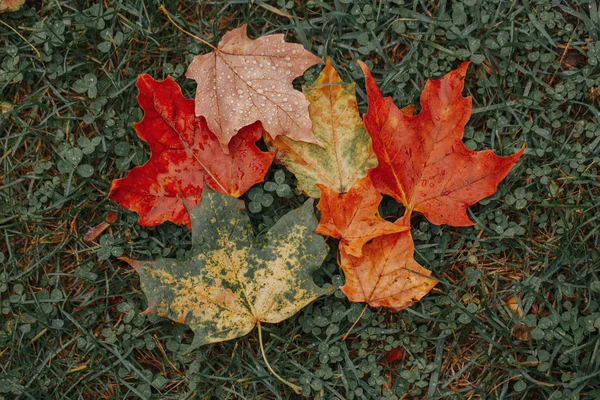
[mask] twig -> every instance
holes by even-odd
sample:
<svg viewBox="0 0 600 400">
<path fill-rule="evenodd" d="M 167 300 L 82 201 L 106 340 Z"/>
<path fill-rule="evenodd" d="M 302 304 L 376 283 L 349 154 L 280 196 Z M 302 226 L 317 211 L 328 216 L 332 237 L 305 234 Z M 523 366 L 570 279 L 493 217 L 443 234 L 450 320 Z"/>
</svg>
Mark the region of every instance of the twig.
<svg viewBox="0 0 600 400">
<path fill-rule="evenodd" d="M 571 41 L 572 43 L 572 38 L 569 38 L 569 40 L 566 46 L 560 59 L 559 64 L 562 65 L 563 60 L 570 47 Z M 552 84 L 555 78 L 558 71 L 558 70 L 559 69 L 555 70 L 549 83 L 547 84 L 550 86 L 552 86 Z"/>
<path fill-rule="evenodd" d="M 169 13 L 163 5 L 162 4 L 159 8 L 167 17 L 172 24 L 178 29 L 189 36 L 195 39 L 208 46 L 217 52 L 217 48 L 204 39 L 200 37 L 189 32 L 176 23 L 172 18 Z"/>
<path fill-rule="evenodd" d="M 366 311 L 366 310 L 368 307 L 368 303 L 367 303 L 359 316 L 347 332 L 342 336 L 341 340 L 344 341 L 346 340 L 348 336 L 360 320 Z"/>
<path fill-rule="evenodd" d="M 0 23 L 1 23 L 7 27 L 15 33 L 25 42 L 34 50 L 38 58 L 41 60 L 41 56 L 40 52 L 36 49 L 36 47 L 32 45 L 29 41 L 16 30 L 11 26 L 5 22 L 0 19 Z"/>
</svg>

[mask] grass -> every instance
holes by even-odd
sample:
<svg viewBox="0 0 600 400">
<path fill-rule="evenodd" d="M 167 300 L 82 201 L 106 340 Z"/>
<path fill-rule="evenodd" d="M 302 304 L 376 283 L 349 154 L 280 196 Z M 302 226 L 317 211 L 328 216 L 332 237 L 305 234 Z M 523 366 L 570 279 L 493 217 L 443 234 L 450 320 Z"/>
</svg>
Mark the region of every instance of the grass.
<svg viewBox="0 0 600 400">
<path fill-rule="evenodd" d="M 247 22 L 251 37 L 280 32 L 319 55 L 329 56 L 347 81 L 357 80 L 361 110 L 367 109 L 362 76 L 353 60 L 367 60 L 383 90 L 401 106 L 416 102 L 426 79 L 439 77 L 465 60 L 471 60 L 465 92 L 473 96 L 474 112 L 464 136 L 468 147 L 510 154 L 526 140 L 528 151 L 494 196 L 471 208 L 472 229 L 430 225 L 421 217 L 414 220 L 417 259 L 441 281 L 418 305 L 398 313 L 369 308 L 345 341 L 340 340 L 361 313 L 363 305 L 349 303 L 339 291 L 311 305 L 283 324 L 263 326 L 265 349 L 275 370 L 300 385 L 308 398 L 383 399 L 600 399 L 600 180 L 598 172 L 600 157 L 600 16 L 596 2 L 580 0 L 530 1 L 334 1 L 204 2 L 166 0 L 164 4 L 179 25 L 215 44 L 226 30 Z M 137 74 L 148 73 L 159 80 L 171 74 L 191 97 L 195 84 L 182 76 L 193 56 L 209 48 L 178 31 L 150 0 L 90 2 L 54 0 L 28 3 L 20 12 L 2 14 L 0 28 L 0 159 L 0 264 L 0 395 L 7 399 L 151 398 L 284 399 L 295 395 L 269 374 L 260 356 L 256 331 L 243 338 L 185 354 L 192 335 L 184 326 L 140 313 L 146 306 L 136 275 L 115 257 L 124 254 L 133 258 L 184 257 L 192 239 L 187 229 L 168 224 L 153 229 L 136 226 L 137 217 L 105 198 L 111 181 L 147 159 L 147 149 L 131 128 L 143 116 L 135 100 Z M 303 198 L 274 198 L 273 204 L 251 215 L 257 230 L 264 230 Z M 343 276 L 335 264 L 335 244 L 315 281 L 342 285 Z M 101 222 L 110 211 L 118 212 L 118 220 L 94 243 L 81 240 L 88 228 Z M 398 206 L 387 198 L 381 208 L 385 215 L 399 215 Z M 313 81 L 320 67 L 310 69 L 299 83 Z M 391 349 L 399 349 L 399 360 L 385 360 Z M 294 178 L 286 172 L 286 183 L 294 187 Z M 266 180 L 275 181 L 275 165 Z"/>
</svg>

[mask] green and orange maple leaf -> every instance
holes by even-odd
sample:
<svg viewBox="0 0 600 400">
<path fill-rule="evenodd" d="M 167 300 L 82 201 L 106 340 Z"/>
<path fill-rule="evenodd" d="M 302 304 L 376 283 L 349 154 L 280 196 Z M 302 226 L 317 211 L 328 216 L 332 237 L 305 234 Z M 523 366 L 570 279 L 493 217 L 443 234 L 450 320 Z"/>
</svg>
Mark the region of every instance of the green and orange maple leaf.
<svg viewBox="0 0 600 400">
<path fill-rule="evenodd" d="M 276 161 L 286 166 L 298 178 L 298 188 L 310 196 L 316 198 L 320 196 L 319 184 L 340 193 L 346 193 L 357 180 L 366 176 L 367 168 L 376 167 L 377 161 L 371 146 L 371 141 L 359 114 L 355 93 L 355 83 L 344 84 L 328 58 L 327 63 L 314 83 L 302 89 L 310 103 L 308 110 L 312 121 L 312 130 L 319 144 L 296 141 L 282 135 L 272 139 L 267 135 L 265 139 L 272 149 L 277 150 Z"/>
<path fill-rule="evenodd" d="M 162 259 L 151 261 L 138 261 L 123 257 L 139 274 L 142 288 L 148 299 L 146 314 L 153 313 L 190 326 L 195 334 L 193 347 L 231 339 L 245 335 L 259 322 L 276 323 L 285 320 L 316 298 L 331 291 L 317 287 L 312 280 L 311 272 L 320 266 L 327 253 L 327 247 L 323 238 L 313 232 L 317 224 L 311 199 L 302 206 L 286 214 L 263 236 L 255 238 L 249 216 L 245 214 L 243 202 L 230 196 L 206 189 L 199 205 L 190 212 L 193 248 L 188 260 Z"/>
</svg>

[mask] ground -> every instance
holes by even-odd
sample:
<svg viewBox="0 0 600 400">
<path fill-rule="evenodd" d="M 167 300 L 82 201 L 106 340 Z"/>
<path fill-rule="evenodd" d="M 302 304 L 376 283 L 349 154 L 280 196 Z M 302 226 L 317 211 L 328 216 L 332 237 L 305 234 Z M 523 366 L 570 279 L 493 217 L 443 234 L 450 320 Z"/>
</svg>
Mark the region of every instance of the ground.
<svg viewBox="0 0 600 400">
<path fill-rule="evenodd" d="M 417 260 L 441 281 L 419 304 L 398 313 L 369 308 L 346 338 L 342 338 L 362 312 L 363 304 L 350 304 L 339 290 L 317 301 L 283 323 L 262 327 L 267 354 L 274 369 L 303 388 L 303 395 L 314 399 L 600 399 L 600 155 L 600 16 L 597 3 L 583 0 L 521 1 L 466 0 L 460 1 L 363 0 L 307 1 L 167 1 L 163 3 L 177 24 L 214 44 L 230 29 L 247 23 L 250 37 L 284 32 L 287 41 L 299 43 L 321 57 L 329 56 L 346 81 L 356 81 L 361 112 L 367 110 L 363 78 L 354 60 L 367 61 L 382 88 L 400 107 L 416 103 L 427 78 L 437 78 L 469 59 L 465 95 L 473 96 L 474 112 L 464 136 L 467 147 L 509 154 L 526 142 L 528 151 L 493 196 L 470 209 L 474 228 L 434 226 L 421 217 L 413 220 Z M 143 116 L 136 102 L 136 77 L 144 72 L 160 80 L 171 74 L 191 97 L 196 83 L 182 76 L 194 55 L 209 51 L 208 47 L 177 29 L 151 0 L 107 0 L 103 2 L 54 0 L 29 2 L 19 11 L 0 16 L 0 235 L 0 395 L 7 399 L 151 398 L 162 399 L 277 399 L 297 397 L 268 372 L 259 352 L 256 331 L 240 339 L 185 353 L 193 337 L 186 327 L 161 318 L 139 314 L 147 306 L 136 274 L 116 256 L 148 260 L 163 256 L 184 258 L 192 243 L 188 229 L 167 223 L 153 229 L 136 225 L 137 217 L 106 198 L 110 182 L 148 159 L 148 150 L 131 126 Z M 258 233 L 306 198 L 294 191 L 295 178 L 275 165 L 266 178 L 282 189 L 277 192 L 263 191 L 262 183 L 244 198 Z M 335 263 L 335 242 L 330 240 L 330 256 L 314 279 L 319 285 L 341 285 L 344 277 Z M 81 240 L 88 229 L 102 221 L 113 210 L 118 220 L 94 242 Z M 381 210 L 386 216 L 399 215 L 398 205 L 386 198 Z M 298 85 L 313 81 L 322 66 L 316 66 L 297 81 Z"/>
</svg>

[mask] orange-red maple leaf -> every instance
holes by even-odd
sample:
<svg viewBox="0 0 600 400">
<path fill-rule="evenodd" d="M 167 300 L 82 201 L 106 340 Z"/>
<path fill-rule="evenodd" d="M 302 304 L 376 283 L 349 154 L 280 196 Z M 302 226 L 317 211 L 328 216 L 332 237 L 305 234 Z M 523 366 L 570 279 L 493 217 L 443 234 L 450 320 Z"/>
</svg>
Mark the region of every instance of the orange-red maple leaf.
<svg viewBox="0 0 600 400">
<path fill-rule="evenodd" d="M 368 113 L 363 116 L 366 128 L 372 139 L 373 148 L 379 162 L 378 166 L 368 172 L 376 188 L 382 192 L 393 197 L 407 208 L 408 213 L 414 210 L 421 212 L 434 224 L 446 224 L 454 226 L 468 226 L 473 224 L 466 213 L 467 207 L 496 192 L 498 184 L 508 173 L 524 152 L 524 146 L 519 152 L 507 157 L 497 156 L 490 150 L 476 152 L 468 149 L 462 142 L 465 126 L 470 117 L 472 108 L 471 97 L 462 97 L 462 91 L 468 63 L 464 63 L 456 70 L 452 71 L 439 80 L 428 80 L 421 96 L 421 112 L 416 116 L 407 115 L 396 107 L 390 97 L 383 98 L 381 92 L 366 65 L 358 61 L 365 75 L 368 98 Z"/>
<path fill-rule="evenodd" d="M 386 221 L 379 215 L 378 206 L 382 198 L 379 192 L 374 188 L 370 179 L 366 177 L 357 181 L 347 193 L 341 194 L 321 184 L 317 185 L 321 192 L 321 199 L 317 206 L 321 213 L 321 219 L 315 232 L 327 236 L 331 236 L 340 240 L 340 246 L 344 248 L 347 254 L 359 257 L 362 255 L 362 248 L 364 244 L 376 237 L 392 233 L 408 230 L 409 226 L 403 226 Z"/>
<path fill-rule="evenodd" d="M 261 152 L 255 144 L 263 132 L 260 123 L 255 123 L 242 129 L 228 144 L 229 154 L 224 153 L 217 138 L 209 129 L 204 118 L 195 116 L 193 100 L 185 98 L 176 82 L 169 78 L 163 81 L 156 81 L 148 75 L 140 75 L 137 84 L 139 90 L 138 101 L 144 112 L 144 119 L 134 125 L 137 135 L 149 144 L 152 158 L 145 164 L 132 169 L 126 177 L 112 182 L 109 198 L 118 202 L 125 208 L 137 212 L 140 217 L 138 224 L 146 226 L 153 226 L 168 221 L 189 226 L 190 220 L 186 205 L 191 208 L 198 204 L 205 184 L 214 190 L 237 197 L 241 195 L 257 182 L 262 182 L 275 154 Z"/>
<path fill-rule="evenodd" d="M 311 130 L 311 122 L 308 112 L 309 103 L 302 93 L 293 88 L 292 81 L 312 65 L 322 62 L 320 58 L 305 50 L 301 44 L 284 43 L 283 34 L 266 35 L 255 40 L 248 39 L 245 25 L 225 33 L 218 46 L 213 52 L 196 56 L 187 70 L 186 77 L 196 80 L 197 84 L 195 111 L 196 115 L 205 117 L 210 128 L 225 148 L 233 136 L 243 127 L 259 120 L 273 139 L 282 134 L 294 140 L 318 143 Z"/>
<path fill-rule="evenodd" d="M 405 231 L 375 238 L 372 242 L 363 246 L 361 257 L 355 257 L 347 253 L 342 246 L 340 265 L 344 272 L 346 283 L 340 288 L 350 301 L 357 302 L 364 302 L 373 307 L 386 307 L 397 311 L 409 307 L 420 300 L 424 296 L 437 284 L 437 280 L 431 277 L 431 272 L 417 263 L 413 257 L 414 247 L 410 231 Z M 408 218 L 401 218 L 396 223 L 400 225 L 408 225 Z"/>
</svg>

